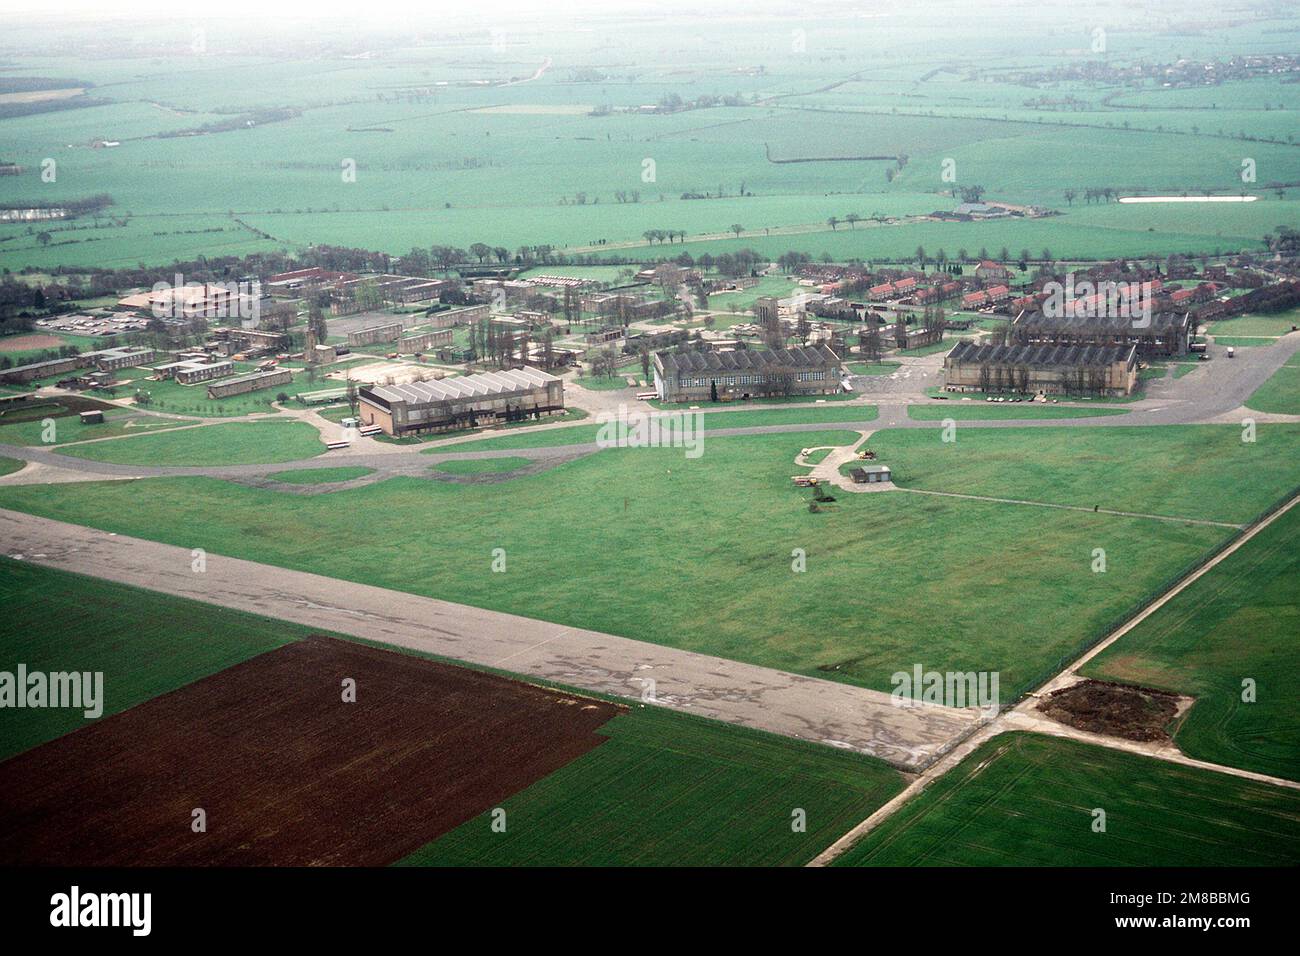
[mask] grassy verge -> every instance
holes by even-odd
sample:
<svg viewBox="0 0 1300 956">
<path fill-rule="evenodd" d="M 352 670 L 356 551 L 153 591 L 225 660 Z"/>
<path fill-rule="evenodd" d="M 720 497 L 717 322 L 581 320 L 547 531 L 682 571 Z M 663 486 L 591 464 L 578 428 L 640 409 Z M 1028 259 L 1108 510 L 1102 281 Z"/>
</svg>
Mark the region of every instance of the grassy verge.
<svg viewBox="0 0 1300 956">
<path fill-rule="evenodd" d="M 1263 383 L 1246 402 L 1246 407 L 1266 413 L 1293 414 L 1300 414 L 1300 359 L 1293 358 L 1290 362 L 1277 370 L 1268 380 Z"/>
<path fill-rule="evenodd" d="M 299 460 L 321 454 L 325 450 L 316 430 L 305 423 L 281 419 L 262 422 L 239 422 L 168 431 L 117 440 L 69 446 L 62 449 L 60 453 L 88 460 L 118 464 L 164 466 L 219 466 L 224 465 L 274 463 Z"/>
</svg>

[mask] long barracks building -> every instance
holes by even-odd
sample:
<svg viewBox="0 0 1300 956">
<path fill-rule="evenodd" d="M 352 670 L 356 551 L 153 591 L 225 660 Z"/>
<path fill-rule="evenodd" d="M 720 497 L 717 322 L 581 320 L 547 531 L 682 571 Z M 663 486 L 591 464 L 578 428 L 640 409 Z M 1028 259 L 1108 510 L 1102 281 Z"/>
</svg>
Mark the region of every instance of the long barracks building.
<svg viewBox="0 0 1300 956">
<path fill-rule="evenodd" d="M 1142 320 L 1128 317 L 1082 316 L 1069 315 L 1049 316 L 1040 311 L 1022 313 L 1014 319 L 1010 328 L 1011 342 L 1022 345 L 1082 346 L 1135 346 L 1141 358 L 1185 355 L 1189 349 L 1193 323 L 1188 312 L 1164 312 L 1151 315 L 1148 325 L 1141 326 Z"/>
<path fill-rule="evenodd" d="M 956 392 L 975 391 L 989 393 L 1000 392 L 1122 396 L 1131 394 L 1137 382 L 1137 348 L 1134 344 L 1097 346 L 1025 345 L 980 345 L 970 341 L 961 341 L 944 357 L 945 390 Z"/>
<path fill-rule="evenodd" d="M 359 416 L 365 425 L 377 425 L 388 435 L 397 436 L 475 427 L 564 412 L 563 382 L 560 378 L 530 367 L 497 372 L 489 372 L 432 381 L 362 388 L 359 392 Z"/>
<path fill-rule="evenodd" d="M 711 351 L 657 352 L 653 358 L 655 387 L 661 400 L 671 402 L 712 400 L 715 390 L 718 399 L 727 400 L 776 395 L 834 394 L 839 392 L 841 361 L 834 351 L 824 345 L 770 350 L 750 349 L 720 352 Z"/>
</svg>

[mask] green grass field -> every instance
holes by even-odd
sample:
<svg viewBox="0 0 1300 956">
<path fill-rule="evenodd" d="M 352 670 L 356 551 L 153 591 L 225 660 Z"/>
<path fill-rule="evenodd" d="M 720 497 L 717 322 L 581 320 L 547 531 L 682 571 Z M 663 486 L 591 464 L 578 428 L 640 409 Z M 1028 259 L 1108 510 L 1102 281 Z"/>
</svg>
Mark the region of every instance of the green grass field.
<svg viewBox="0 0 1300 956">
<path fill-rule="evenodd" d="M 801 448 L 852 443 L 855 433 L 839 431 L 708 439 L 702 458 L 686 459 L 681 449 L 609 449 L 503 485 L 431 482 L 403 477 L 323 496 L 293 496 L 213 479 L 185 478 L 0 489 L 0 506 L 225 554 L 884 689 L 893 673 L 916 662 L 947 669 L 1001 670 L 1003 694 L 1011 696 L 1051 672 L 1231 533 L 1224 528 L 907 494 L 848 495 L 810 515 L 807 492 L 792 487 L 793 459 Z M 486 575 L 491 547 L 507 548 L 513 574 Z M 1025 453 L 1021 446 L 998 471 L 1011 488 Z M 1106 548 L 1110 574 L 1091 573 L 1092 550 Z M 846 587 L 845 582 L 890 581 L 888 601 L 873 587 Z M 807 572 L 790 570 L 794 547 L 807 551 Z M 648 527 L 671 545 L 647 548 Z M 1250 480 L 1263 483 L 1267 468 L 1254 468 Z M 1237 480 L 1220 466 L 1219 481 Z M 1013 443 L 1016 431 L 995 430 Z"/>
<path fill-rule="evenodd" d="M 870 376 L 887 375 L 891 374 L 900 367 L 902 363 L 892 362 L 869 363 L 859 362 L 850 362 L 846 364 L 849 371 L 856 375 Z"/>
<path fill-rule="evenodd" d="M 100 438 L 119 436 L 139 436 L 176 427 L 188 422 L 135 413 L 124 409 L 105 410 L 105 421 L 99 424 L 83 424 L 78 415 L 62 415 L 51 418 L 37 418 L 5 424 L 5 417 L 0 415 L 0 442 L 27 446 L 60 445 Z M 53 421 L 53 428 L 47 430 L 46 421 Z M 30 414 L 39 414 L 39 409 L 32 409 Z"/>
<path fill-rule="evenodd" d="M 1292 358 L 1287 364 L 1279 368 L 1246 402 L 1246 407 L 1263 412 L 1295 415 L 1300 414 L 1300 359 Z"/>
<path fill-rule="evenodd" d="M 893 470 L 896 484 L 921 489 L 1012 498 L 1245 524 L 1290 491 L 1296 482 L 1294 462 L 1300 443 L 1300 425 L 1260 425 L 1255 443 L 1243 443 L 1240 427 L 1194 425 L 1085 428 L 956 428 L 956 442 L 943 443 L 940 429 L 882 431 L 872 437 L 871 446 Z"/>
<path fill-rule="evenodd" d="M 1300 729 L 1300 701 L 1292 690 L 1300 673 L 1300 652 L 1294 640 L 1300 629 L 1300 507 L 1293 508 L 1087 665 L 1084 672 L 1091 676 L 1149 686 L 1194 696 L 1197 701 L 1177 728 L 1174 740 L 1189 756 L 1291 779 L 1300 779 L 1300 753 L 1295 745 Z M 1243 702 L 1243 681 L 1255 682 L 1255 701 Z"/>
<path fill-rule="evenodd" d="M 339 466 L 341 467 L 291 470 L 275 473 L 267 476 L 271 480 L 287 484 L 324 484 L 348 481 L 363 477 L 373 473 L 374 469 L 362 466 Z"/>
<path fill-rule="evenodd" d="M 0 456 L 0 476 L 10 474 L 18 471 L 26 466 L 26 462 L 21 460 Z"/>
<path fill-rule="evenodd" d="M 1008 733 L 987 742 L 835 861 L 840 866 L 1294 866 L 1300 862 L 1300 796 L 1295 791 L 1058 738 L 1026 733 Z M 1092 831 L 1095 808 L 1105 811 L 1105 832 Z"/>
<path fill-rule="evenodd" d="M 402 865 L 539 866 L 746 866 L 801 865 L 901 789 L 901 777 L 883 764 L 857 755 L 653 707 L 635 706 L 600 729 L 607 742 L 502 803 L 507 821 L 505 833 L 493 833 L 488 815 L 470 821 L 405 858 Z M 797 809 L 805 814 L 806 831 L 797 833 L 792 825 Z"/>
<path fill-rule="evenodd" d="M 950 418 L 956 421 L 967 420 L 996 420 L 1078 418 L 1125 414 L 1125 410 L 1100 407 L 1074 407 L 1032 403 L 997 404 L 980 402 L 961 403 L 955 402 L 943 405 L 908 405 L 908 417 L 915 420 L 940 421 Z"/>
<path fill-rule="evenodd" d="M 102 671 L 105 717 L 311 633 L 298 625 L 199 603 L 0 557 L 0 591 L 6 619 L 0 640 L 0 670 L 12 672 L 19 662 L 31 671 Z M 81 710 L 47 708 L 8 712 L 0 725 L 0 760 L 84 726 L 86 720 Z"/>
<path fill-rule="evenodd" d="M 583 388 L 591 390 L 619 390 L 629 388 L 626 378 L 622 373 L 611 377 L 593 377 L 587 376 L 577 378 L 574 383 Z M 639 368 L 634 374 L 640 378 Z"/>
<path fill-rule="evenodd" d="M 234 422 L 66 447 L 61 453 L 98 462 L 135 465 L 172 466 L 218 466 L 222 465 L 275 463 L 298 460 L 320 454 L 325 450 L 316 429 L 302 422 L 280 419 L 257 422 Z"/>
</svg>

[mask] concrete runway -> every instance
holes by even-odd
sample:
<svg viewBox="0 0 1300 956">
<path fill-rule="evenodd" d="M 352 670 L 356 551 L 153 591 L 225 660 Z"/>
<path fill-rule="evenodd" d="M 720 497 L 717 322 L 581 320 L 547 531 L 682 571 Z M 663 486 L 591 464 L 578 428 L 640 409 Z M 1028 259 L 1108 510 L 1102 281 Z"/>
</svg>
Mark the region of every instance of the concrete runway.
<svg viewBox="0 0 1300 956">
<path fill-rule="evenodd" d="M 922 771 L 983 721 L 978 712 L 934 706 L 896 707 L 888 694 L 605 634 L 212 554 L 203 573 L 194 573 L 188 549 L 141 540 L 0 509 L 0 536 L 6 556 L 292 622 L 592 691 L 641 700 L 693 714 L 872 755 L 910 772 Z"/>
</svg>

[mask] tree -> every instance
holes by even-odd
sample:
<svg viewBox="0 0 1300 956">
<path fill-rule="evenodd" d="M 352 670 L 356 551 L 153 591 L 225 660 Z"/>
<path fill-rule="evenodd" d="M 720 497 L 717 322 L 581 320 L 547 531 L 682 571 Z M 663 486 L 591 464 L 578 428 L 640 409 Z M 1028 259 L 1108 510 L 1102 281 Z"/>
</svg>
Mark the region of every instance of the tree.
<svg viewBox="0 0 1300 956">
<path fill-rule="evenodd" d="M 740 234 L 744 231 L 744 226 L 738 223 L 730 225 L 730 230 L 739 238 Z"/>
<path fill-rule="evenodd" d="M 470 253 L 476 257 L 480 264 L 492 253 L 492 248 L 481 242 L 476 242 L 470 246 Z"/>
<path fill-rule="evenodd" d="M 838 217 L 832 216 L 827 219 L 827 223 L 832 229 L 832 231 L 835 231 L 839 221 Z"/>
</svg>

